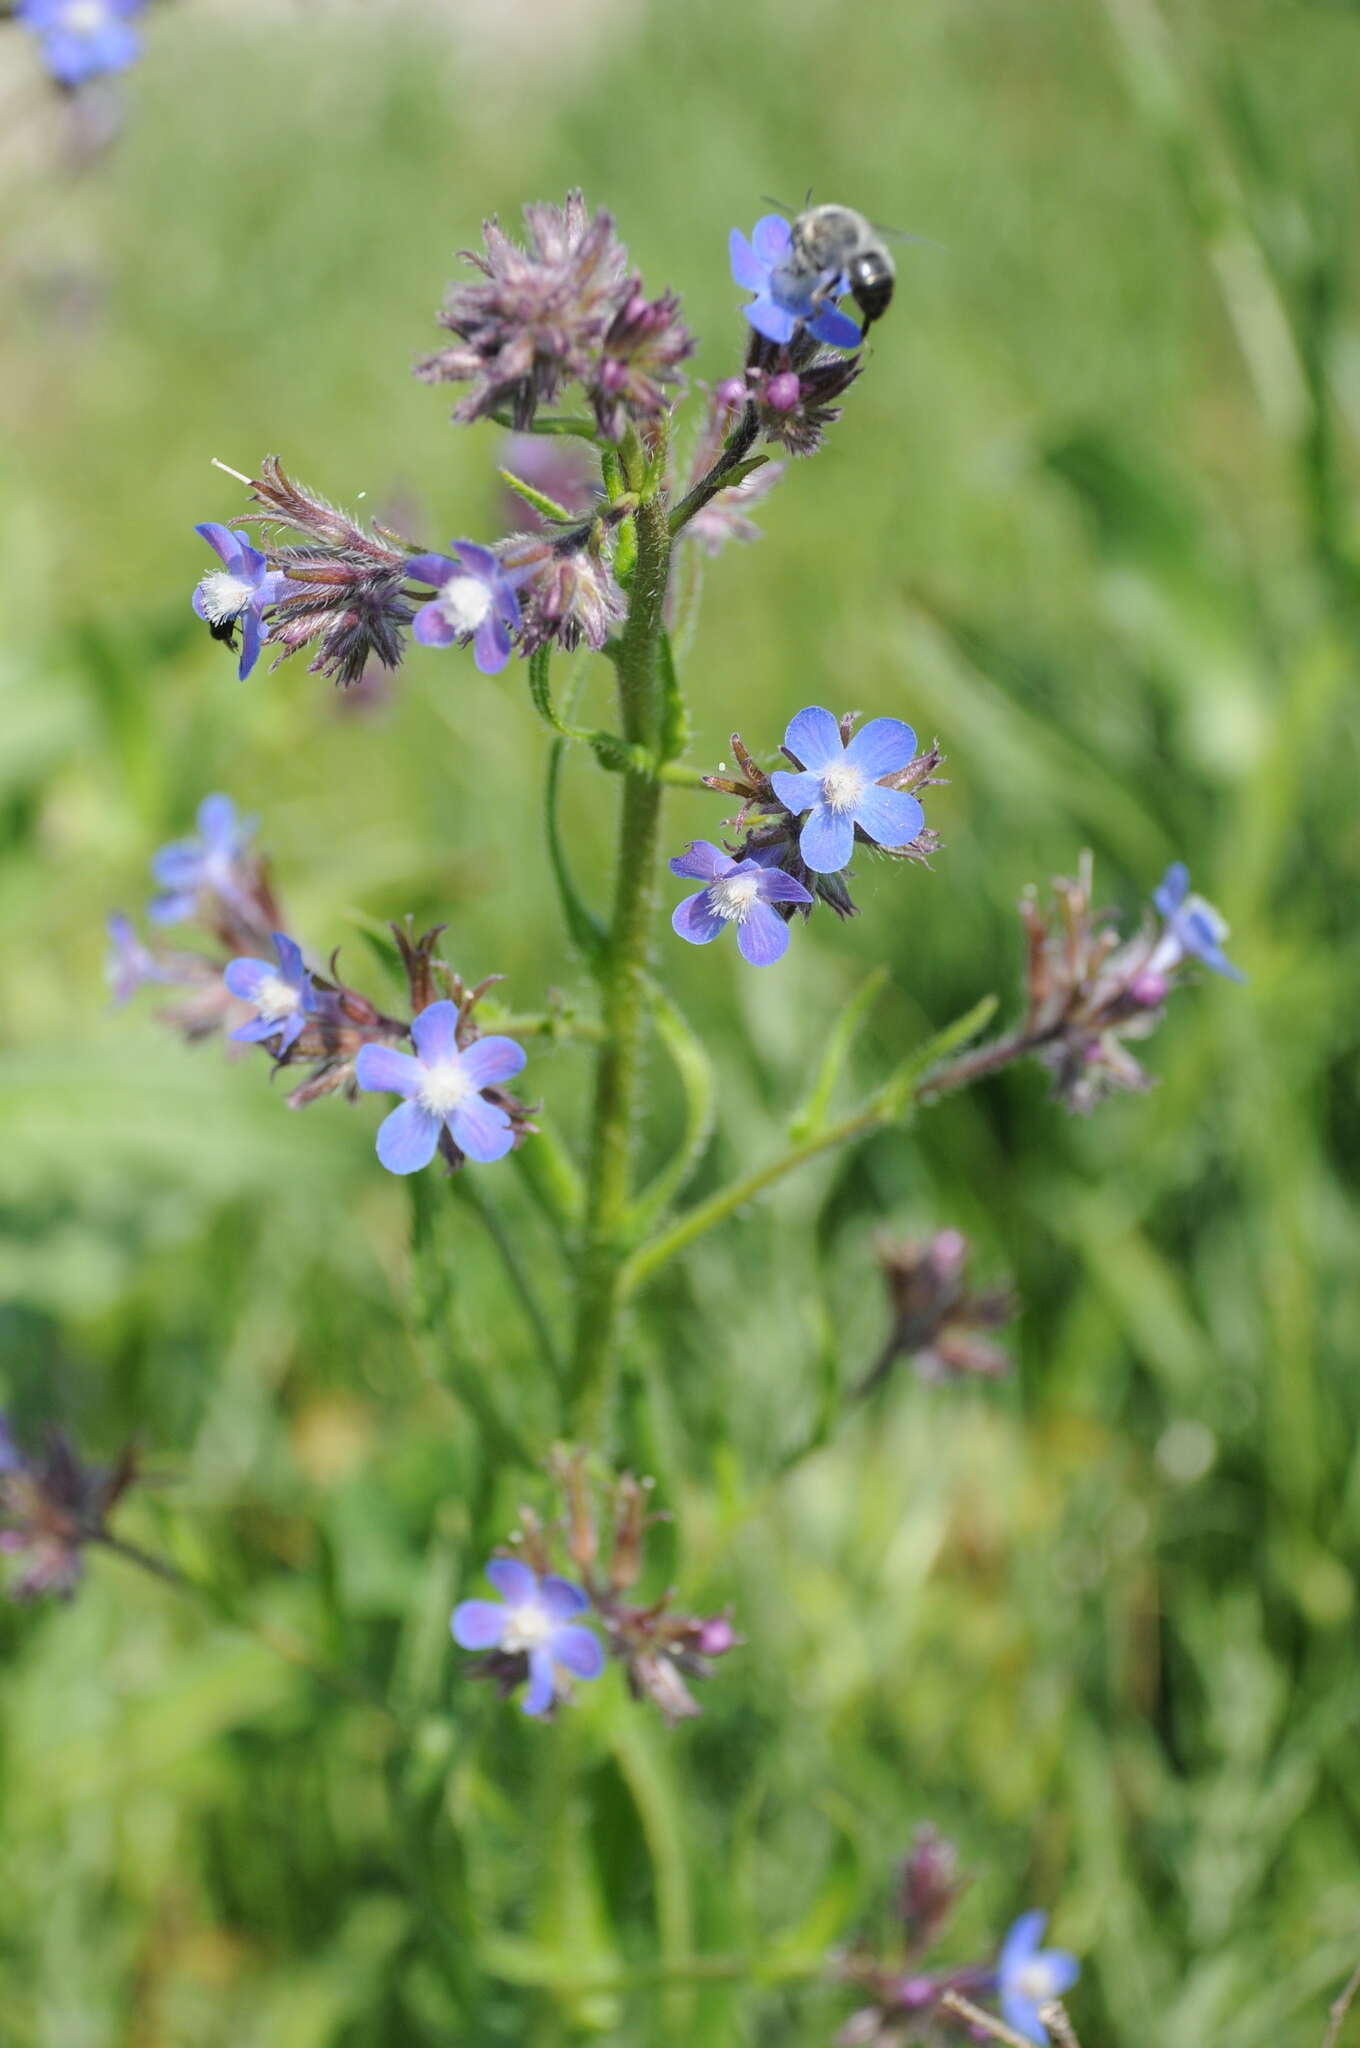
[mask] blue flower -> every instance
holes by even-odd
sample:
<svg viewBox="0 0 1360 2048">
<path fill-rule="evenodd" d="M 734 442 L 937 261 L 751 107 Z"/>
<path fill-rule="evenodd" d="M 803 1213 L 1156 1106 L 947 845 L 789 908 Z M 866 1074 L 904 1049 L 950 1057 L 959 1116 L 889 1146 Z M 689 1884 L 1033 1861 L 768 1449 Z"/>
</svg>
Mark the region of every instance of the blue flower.
<svg viewBox="0 0 1360 2048">
<path fill-rule="evenodd" d="M 265 556 L 252 545 L 247 535 L 233 532 L 216 522 L 198 524 L 194 530 L 212 547 L 222 561 L 224 568 L 204 575 L 194 590 L 193 609 L 209 625 L 214 637 L 234 646 L 234 631 L 239 624 L 242 638 L 238 675 L 243 681 L 254 667 L 269 629 L 262 612 L 276 602 L 289 583 L 284 572 L 269 570 Z"/>
<path fill-rule="evenodd" d="M 590 1606 L 586 1594 L 566 1580 L 550 1575 L 539 1578 L 522 1560 L 496 1558 L 486 1566 L 486 1576 L 505 1603 L 474 1599 L 462 1602 L 454 1611 L 450 1626 L 456 1643 L 468 1650 L 497 1650 L 504 1654 L 527 1656 L 530 1684 L 521 1706 L 527 1715 L 542 1716 L 551 1708 L 557 1688 L 556 1666 L 560 1665 L 580 1679 L 594 1680 L 604 1669 L 604 1654 L 596 1635 L 573 1619 Z"/>
<path fill-rule="evenodd" d="M 814 900 L 805 886 L 779 868 L 766 866 L 754 858 L 731 859 L 709 841 L 698 840 L 683 854 L 668 863 L 674 875 L 705 880 L 709 886 L 678 904 L 671 921 L 677 936 L 699 946 L 716 939 L 728 924 L 736 924 L 738 947 L 744 959 L 756 967 L 774 963 L 786 952 L 789 941 L 788 926 L 771 907 L 772 903 L 809 904 Z"/>
<path fill-rule="evenodd" d="M 438 647 L 472 642 L 477 667 L 484 674 L 496 674 L 507 664 L 511 650 L 510 632 L 521 624 L 519 603 L 510 580 L 493 551 L 465 540 L 453 543 L 454 557 L 433 553 L 411 556 L 405 567 L 409 578 L 436 588 L 436 597 L 417 612 L 411 625 L 415 639 L 425 646 Z"/>
<path fill-rule="evenodd" d="M 43 60 L 56 82 L 72 89 L 99 75 L 120 70 L 134 62 L 140 54 L 141 38 L 128 22 L 141 11 L 145 0 L 19 0 L 15 18 L 39 38 Z"/>
<path fill-rule="evenodd" d="M 856 827 L 879 846 L 896 849 L 910 844 L 923 829 L 924 815 L 919 801 L 907 792 L 880 786 L 880 779 L 907 767 L 915 755 L 915 732 L 900 720 L 884 716 L 870 721 L 845 745 L 838 721 L 824 708 L 810 707 L 797 714 L 787 728 L 784 744 L 787 751 L 804 764 L 804 773 L 775 772 L 770 779 L 779 800 L 794 814 L 809 812 L 799 837 L 802 860 L 814 873 L 833 874 L 844 868 L 851 857 Z"/>
<path fill-rule="evenodd" d="M 810 286 L 806 279 L 796 274 L 790 262 L 792 231 L 786 219 L 772 214 L 757 221 L 750 243 L 736 228 L 731 231 L 729 246 L 732 276 L 739 286 L 758 295 L 745 309 L 748 320 L 759 333 L 776 344 L 788 344 L 802 325 L 820 343 L 848 349 L 858 348 L 863 335 L 854 321 L 836 309 L 833 301 L 848 291 L 847 279 L 837 273 L 825 273 Z"/>
<path fill-rule="evenodd" d="M 1189 874 L 1185 863 L 1173 862 L 1153 895 L 1153 903 L 1166 921 L 1166 929 L 1149 964 L 1150 972 L 1164 973 L 1187 956 L 1197 958 L 1217 974 L 1244 983 L 1247 976 L 1227 959 L 1220 943 L 1228 936 L 1229 928 L 1215 907 L 1200 896 L 1189 893 Z"/>
<path fill-rule="evenodd" d="M 385 1046 L 365 1045 L 358 1055 L 354 1074 L 362 1090 L 394 1093 L 408 1098 L 382 1123 L 377 1136 L 377 1157 L 390 1172 L 405 1175 L 430 1164 L 445 1128 L 468 1159 L 490 1164 L 511 1151 L 515 1133 L 507 1111 L 481 1092 L 519 1073 L 527 1059 L 522 1046 L 503 1036 L 484 1037 L 460 1052 L 457 1043 L 458 1006 L 442 999 L 423 1009 L 410 1026 L 416 1058 Z"/>
<path fill-rule="evenodd" d="M 283 933 L 274 933 L 273 938 L 278 965 L 240 956 L 226 967 L 224 979 L 231 994 L 255 1006 L 258 1016 L 230 1033 L 233 1040 L 250 1043 L 263 1042 L 278 1034 L 275 1058 L 282 1059 L 303 1031 L 307 1018 L 318 1011 L 319 1000 L 297 944 Z"/>
<path fill-rule="evenodd" d="M 175 969 L 160 959 L 141 941 L 129 919 L 121 913 L 111 913 L 105 922 L 110 948 L 106 961 L 106 977 L 115 1003 L 122 1005 L 142 986 L 153 984 L 175 984 L 183 978 Z"/>
<path fill-rule="evenodd" d="M 217 793 L 204 799 L 197 811 L 198 837 L 168 843 L 153 856 L 150 870 L 163 891 L 148 906 L 148 914 L 155 923 L 170 924 L 193 919 L 201 894 L 216 894 L 234 902 L 240 894 L 237 867 L 256 826 L 256 820 L 239 818 L 231 798 Z"/>
<path fill-rule="evenodd" d="M 1042 1911 L 1029 1911 L 1016 1920 L 1003 1941 L 997 1965 L 997 1990 L 1003 2016 L 1014 2030 L 1036 2044 L 1047 2044 L 1049 2037 L 1039 2018 L 1039 2008 L 1063 1996 L 1077 1980 L 1081 1968 L 1075 1957 L 1063 1950 L 1044 1950 L 1039 1947 L 1048 1918 Z"/>
</svg>

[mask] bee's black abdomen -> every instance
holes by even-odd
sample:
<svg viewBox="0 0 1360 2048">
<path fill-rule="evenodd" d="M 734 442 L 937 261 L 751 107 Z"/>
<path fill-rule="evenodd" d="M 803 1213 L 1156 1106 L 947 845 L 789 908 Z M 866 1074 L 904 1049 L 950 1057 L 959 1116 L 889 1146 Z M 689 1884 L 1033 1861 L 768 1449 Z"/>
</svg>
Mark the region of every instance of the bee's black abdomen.
<svg viewBox="0 0 1360 2048">
<path fill-rule="evenodd" d="M 875 253 L 866 252 L 852 261 L 849 271 L 850 289 L 867 325 L 883 316 L 893 297 L 895 278 L 892 268 Z"/>
</svg>

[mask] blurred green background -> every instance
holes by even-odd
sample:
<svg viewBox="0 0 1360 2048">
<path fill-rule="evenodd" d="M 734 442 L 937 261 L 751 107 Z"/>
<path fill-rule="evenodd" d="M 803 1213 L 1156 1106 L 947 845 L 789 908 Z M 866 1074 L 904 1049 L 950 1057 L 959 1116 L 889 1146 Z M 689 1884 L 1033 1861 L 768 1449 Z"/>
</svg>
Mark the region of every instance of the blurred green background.
<svg viewBox="0 0 1360 2048">
<path fill-rule="evenodd" d="M 255 1637 L 106 1557 L 71 1607 L 3 1612 L 1 2039 L 17 2048 L 363 2048 L 382 2043 L 828 2043 L 854 2000 L 815 1978 L 828 1948 L 882 1922 L 893 1862 L 922 1818 L 956 1835 L 975 1878 L 947 1953 L 966 1958 L 1032 1903 L 1087 1966 L 1073 2005 L 1087 2048 L 1309 2048 L 1360 1945 L 1356 1147 L 1357 880 L 1356 251 L 1358 9 L 1296 0 L 956 0 L 380 7 L 180 4 L 156 9 L 117 143 L 83 167 L 17 31 L 5 31 L 0 693 L 1 1393 L 24 1430 L 61 1419 L 97 1452 L 136 1434 L 164 1482 L 130 1500 L 118 1525 L 396 1702 L 404 1724 L 320 1689 Z M 763 751 L 804 702 L 904 715 L 950 755 L 935 872 L 866 870 L 855 924 L 819 919 L 770 975 L 660 939 L 666 975 L 719 1064 L 721 1121 L 698 1188 L 773 1153 L 824 1030 L 875 961 L 893 973 L 856 1060 L 863 1083 L 990 988 L 1013 1000 L 1017 894 L 1095 848 L 1101 899 L 1133 912 L 1173 856 L 1226 911 L 1251 985 L 1186 991 L 1147 1054 L 1158 1088 L 1071 1122 L 1025 1069 L 798 1177 L 672 1268 L 630 1330 L 627 1430 L 675 1517 L 659 1564 L 701 1611 L 732 1602 L 748 1644 L 703 1691 L 704 1719 L 669 1735 L 609 1678 L 546 1731 L 461 1680 L 446 1617 L 539 1479 L 488 1461 L 459 1388 L 484 1382 L 536 1443 L 553 1427 L 531 1352 L 475 1218 L 431 1179 L 428 1209 L 448 1288 L 408 1269 L 408 1194 L 373 1161 L 374 1104 L 289 1115 L 258 1063 L 183 1048 L 101 988 L 103 914 L 143 902 L 148 855 L 216 788 L 258 813 L 296 933 L 384 993 L 360 933 L 390 915 L 448 919 L 450 957 L 527 1009 L 582 980 L 556 918 L 540 824 L 546 743 L 517 667 L 488 682 L 463 658 L 415 650 L 386 702 L 359 708 L 296 664 L 240 684 L 187 605 L 207 557 L 190 529 L 243 503 L 209 458 L 249 470 L 267 450 L 336 501 L 390 511 L 427 546 L 498 531 L 497 434 L 449 428 L 447 396 L 410 378 L 459 246 L 575 183 L 612 210 L 650 286 L 681 289 L 707 379 L 731 373 L 744 335 L 724 242 L 772 193 L 842 199 L 920 236 L 833 442 L 761 507 L 764 542 L 713 563 L 687 672 L 699 765 L 717 765 L 734 724 Z M 980 1278 L 1012 1273 L 1025 1301 L 1008 1383 L 932 1390 L 907 1375 L 781 1483 L 830 1379 L 858 1377 L 883 1336 L 872 1235 L 951 1224 L 970 1232 Z M 603 900 L 616 784 L 573 756 L 565 813 L 577 874 Z M 530 1088 L 578 1134 L 589 1066 L 570 1046 L 533 1057 Z M 562 1313 L 560 1273 L 510 1172 L 489 1185 Z M 719 800 L 677 795 L 667 843 L 715 829 Z M 677 1113 L 660 1053 L 650 1142 L 660 1162 Z"/>
</svg>

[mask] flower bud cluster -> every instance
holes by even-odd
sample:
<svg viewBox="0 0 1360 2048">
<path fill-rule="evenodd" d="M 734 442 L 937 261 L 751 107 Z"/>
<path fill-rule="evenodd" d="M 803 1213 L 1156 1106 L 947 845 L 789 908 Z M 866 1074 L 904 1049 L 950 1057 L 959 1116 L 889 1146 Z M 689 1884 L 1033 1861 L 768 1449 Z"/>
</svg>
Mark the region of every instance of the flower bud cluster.
<svg viewBox="0 0 1360 2048">
<path fill-rule="evenodd" d="M 1054 1096 L 1072 1110 L 1084 1113 L 1114 1092 L 1145 1090 L 1152 1082 L 1127 1047 L 1150 1034 L 1163 1019 L 1165 1001 L 1186 967 L 1197 962 L 1230 979 L 1244 978 L 1221 950 L 1228 929 L 1214 907 L 1191 893 L 1184 864 L 1174 863 L 1153 895 L 1161 925 L 1149 915 L 1133 938 L 1123 941 L 1110 914 L 1095 910 L 1092 895 L 1092 857 L 1083 853 L 1076 878 L 1056 878 L 1052 905 L 1042 912 L 1032 891 L 1019 905 L 1026 936 L 1025 1015 L 1020 1034 L 1053 1076 Z"/>
<path fill-rule="evenodd" d="M 1015 1296 L 1006 1286 L 971 1292 L 965 1282 L 970 1247 L 962 1232 L 946 1228 L 927 1239 L 880 1243 L 876 1251 L 889 1296 L 891 1327 L 880 1355 L 858 1390 L 863 1394 L 883 1380 L 898 1359 L 909 1361 L 920 1378 L 932 1383 L 969 1377 L 1000 1377 L 1012 1368 L 1010 1356 L 991 1340 L 989 1333 L 1012 1321 L 1017 1307 Z"/>
<path fill-rule="evenodd" d="M 26 1455 L 17 1445 L 4 1418 L 0 1416 L 0 1551 L 24 1558 L 24 1568 L 9 1585 L 10 1597 L 21 1601 L 49 1594 L 70 1598 L 84 1574 L 84 1551 L 89 1544 L 109 1540 L 108 1516 L 138 1476 L 136 1453 L 129 1445 L 109 1467 L 85 1463 L 64 1432 L 51 1431 L 45 1450 L 37 1456 Z"/>
</svg>

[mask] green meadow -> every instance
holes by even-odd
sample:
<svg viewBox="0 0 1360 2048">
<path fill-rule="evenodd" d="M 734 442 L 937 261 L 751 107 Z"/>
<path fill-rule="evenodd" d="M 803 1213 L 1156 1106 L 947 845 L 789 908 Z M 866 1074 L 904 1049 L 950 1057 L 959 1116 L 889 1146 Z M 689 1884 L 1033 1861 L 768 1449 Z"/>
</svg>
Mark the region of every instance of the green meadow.
<svg viewBox="0 0 1360 2048">
<path fill-rule="evenodd" d="M 1330 2002 L 1360 1956 L 1360 1419 L 1357 1155 L 1360 318 L 1356 298 L 1360 9 L 1342 0 L 517 1 L 504 5 L 168 0 L 152 12 L 115 141 L 83 152 L 16 28 L 0 28 L 7 134 L 0 152 L 0 913 L 0 1403 L 26 1442 L 57 1422 L 101 1458 L 135 1437 L 148 1471 L 115 1527 L 210 1590 L 197 1601 L 113 1554 L 94 1554 L 77 1599 L 0 1611 L 0 2038 L 7 2048 L 826 2048 L 856 2003 L 825 1964 L 857 1935 L 890 1951 L 893 1868 L 923 1820 L 953 1836 L 973 1881 L 937 1960 L 970 1960 L 1033 1905 L 1084 1967 L 1069 2007 L 1085 2048 L 1320 2048 Z M 825 451 L 790 470 L 755 514 L 764 538 L 705 564 L 702 612 L 683 659 L 696 768 L 728 762 L 733 727 L 765 759 L 805 703 L 905 718 L 949 757 L 926 814 L 945 842 L 930 871 L 863 862 L 852 923 L 820 914 L 768 975 L 658 930 L 655 960 L 716 1069 L 717 1122 L 691 1200 L 778 1152 L 839 1017 L 876 967 L 888 969 L 835 1087 L 843 1107 L 985 994 L 1017 1010 L 1021 894 L 1094 853 L 1098 901 L 1136 917 L 1171 859 L 1225 912 L 1246 988 L 1203 975 L 1140 1051 L 1157 1085 L 1069 1118 L 1028 1064 L 804 1167 L 677 1258 L 628 1316 L 616 1448 L 657 1482 L 651 1589 L 733 1617 L 745 1641 L 700 1689 L 702 1717 L 670 1731 L 610 1673 L 547 1727 L 469 1681 L 447 1621 L 524 1503 L 548 1512 L 552 1390 L 478 1208 L 490 1202 L 564 1330 L 566 1269 L 519 1172 L 402 1184 L 377 1166 L 373 1098 L 289 1112 L 263 1061 L 185 1045 L 103 985 L 104 915 L 143 909 L 149 857 L 218 789 L 257 816 L 293 932 L 391 1004 L 385 921 L 447 922 L 447 957 L 519 1012 L 594 1000 L 557 910 L 542 815 L 550 743 L 518 663 L 488 680 L 465 654 L 415 648 L 385 694 L 348 700 L 298 659 L 241 681 L 188 602 L 209 561 L 194 522 L 236 518 L 261 455 L 434 548 L 505 530 L 499 430 L 448 424 L 454 393 L 414 381 L 443 290 L 486 218 L 576 187 L 612 212 L 650 289 L 681 292 L 703 381 L 730 376 L 746 340 L 726 235 L 810 187 L 922 239 L 895 243 L 898 292 Z M 903 1365 L 870 1403 L 850 1400 L 887 1328 L 876 1240 L 961 1228 L 981 1283 L 1010 1278 L 1022 1300 L 1007 1379 L 930 1386 Z M 583 896 L 607 902 L 619 781 L 577 747 L 563 767 L 562 830 Z M 591 1046 L 536 1040 L 524 1089 L 580 1151 Z M 649 1057 L 645 1163 L 666 1164 L 684 1109 L 662 1046 Z M 665 851 L 717 831 L 731 803 L 684 788 L 667 794 Z M 611 723 L 609 665 L 581 667 L 582 722 Z"/>
</svg>

